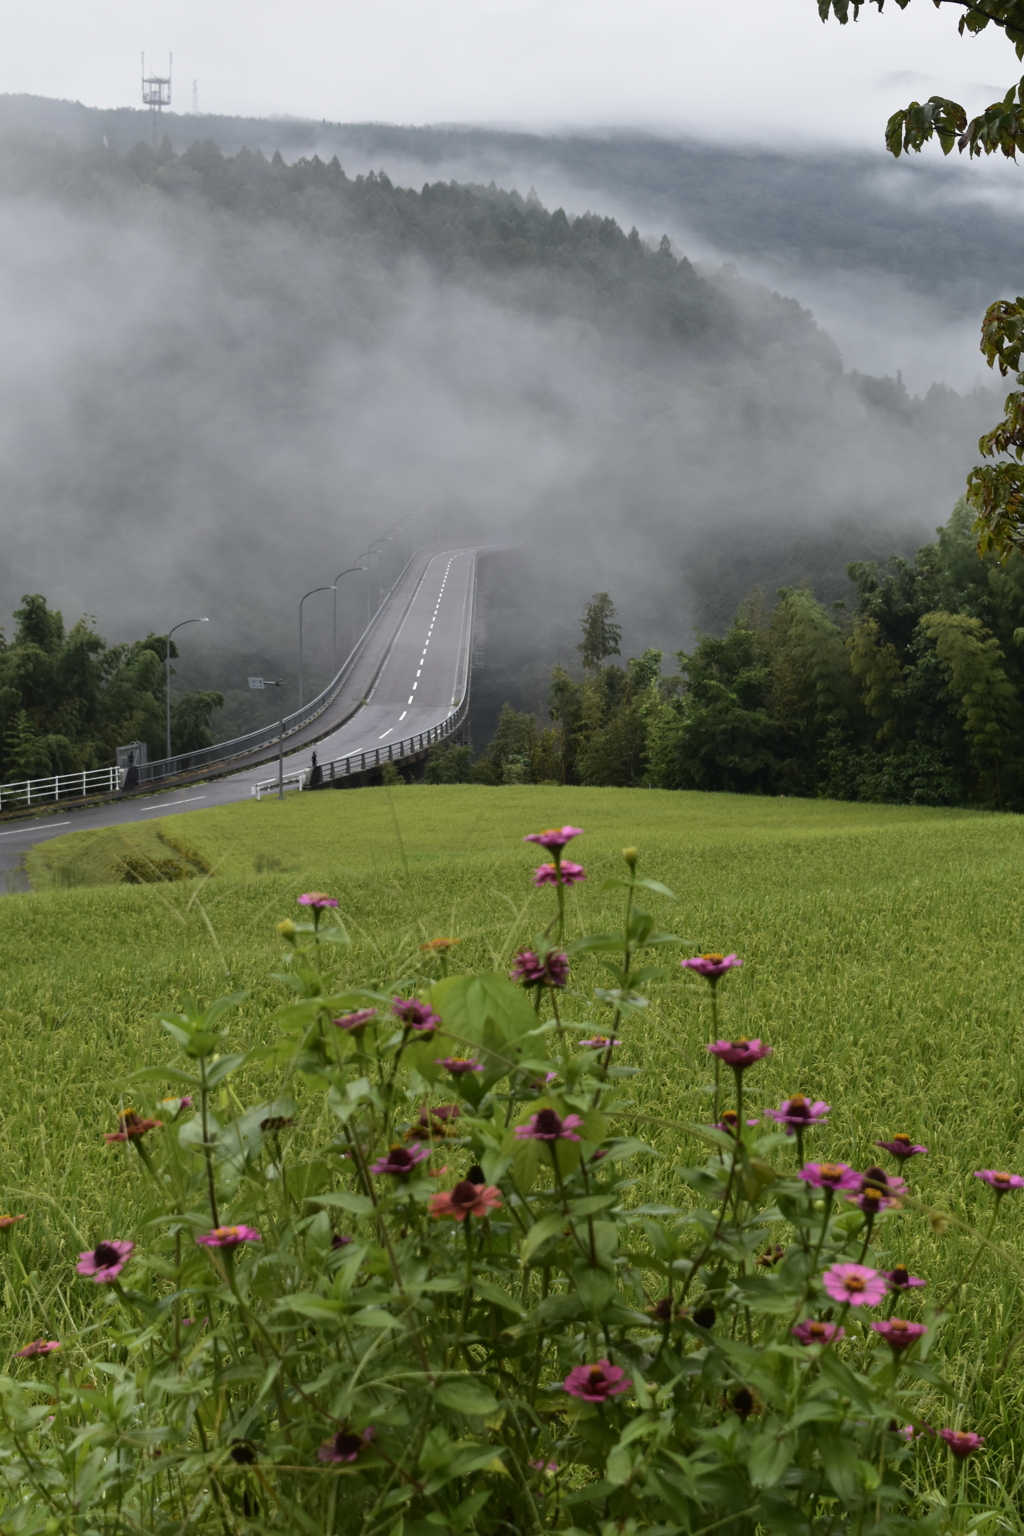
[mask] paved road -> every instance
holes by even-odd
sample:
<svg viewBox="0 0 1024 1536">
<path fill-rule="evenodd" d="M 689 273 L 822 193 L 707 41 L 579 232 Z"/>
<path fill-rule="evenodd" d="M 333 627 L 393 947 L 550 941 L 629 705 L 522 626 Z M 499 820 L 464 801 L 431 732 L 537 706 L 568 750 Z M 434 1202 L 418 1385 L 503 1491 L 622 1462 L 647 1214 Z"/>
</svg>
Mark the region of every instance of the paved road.
<svg viewBox="0 0 1024 1536">
<path fill-rule="evenodd" d="M 477 548 L 445 551 L 428 558 L 419 574 L 412 573 L 412 591 L 397 592 L 392 601 L 405 609 L 381 667 L 377 655 L 375 681 L 360 669 L 370 689 L 354 716 L 331 732 L 328 715 L 319 728 L 330 732 L 315 744 L 320 763 L 383 747 L 441 724 L 462 698 L 467 686 Z M 28 848 L 68 832 L 116 826 L 251 798 L 253 785 L 275 776 L 275 766 L 262 763 L 222 777 L 91 808 L 74 810 L 0 827 L 0 893 L 28 889 L 21 863 Z M 309 739 L 284 755 L 285 773 L 310 766 L 313 747 Z"/>
</svg>

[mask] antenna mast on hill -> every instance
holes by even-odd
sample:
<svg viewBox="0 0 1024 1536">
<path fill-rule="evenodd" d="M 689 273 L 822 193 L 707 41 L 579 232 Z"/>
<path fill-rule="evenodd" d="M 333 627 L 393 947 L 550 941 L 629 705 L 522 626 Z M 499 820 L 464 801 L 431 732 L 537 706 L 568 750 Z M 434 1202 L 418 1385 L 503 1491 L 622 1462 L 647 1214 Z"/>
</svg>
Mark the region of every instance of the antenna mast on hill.
<svg viewBox="0 0 1024 1536">
<path fill-rule="evenodd" d="M 171 87 L 172 55 L 169 55 L 168 75 L 164 77 L 153 75 L 147 76 L 145 70 L 145 56 L 143 52 L 142 57 L 142 103 L 150 108 L 151 142 L 153 149 L 157 144 L 157 127 L 163 107 L 171 104 Z"/>
<path fill-rule="evenodd" d="M 192 84 L 192 98 L 191 109 L 192 115 L 198 115 L 199 110 L 198 83 L 195 78 Z"/>
</svg>

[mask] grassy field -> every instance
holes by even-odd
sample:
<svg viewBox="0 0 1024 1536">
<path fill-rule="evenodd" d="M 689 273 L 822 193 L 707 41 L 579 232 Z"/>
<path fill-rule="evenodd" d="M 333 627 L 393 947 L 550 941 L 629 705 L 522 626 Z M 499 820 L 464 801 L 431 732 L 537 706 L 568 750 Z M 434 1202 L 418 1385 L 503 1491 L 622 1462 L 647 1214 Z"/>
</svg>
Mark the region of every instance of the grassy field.
<svg viewBox="0 0 1024 1536">
<path fill-rule="evenodd" d="M 80 1246 L 131 1228 L 143 1197 L 136 1160 L 106 1145 L 130 1070 L 173 1054 L 153 1016 L 183 996 L 251 989 L 234 1034 L 240 1047 L 271 1036 L 281 949 L 275 922 L 296 912 L 295 894 L 313 888 L 335 893 L 354 943 L 336 954 L 343 978 L 380 984 L 432 974 L 419 943 L 440 934 L 460 937 L 459 966 L 504 968 L 512 951 L 548 919 L 551 898 L 529 885 L 534 852 L 522 834 L 568 820 L 587 829 L 573 849 L 589 876 L 570 896 L 571 922 L 578 928 L 613 927 L 618 897 L 601 891 L 602 879 L 620 871 L 623 845 L 639 846 L 643 872 L 672 886 L 677 904 L 652 898 L 660 922 L 700 947 L 739 951 L 747 963 L 721 987 L 727 1032 L 767 1038 L 776 1052 L 747 1079 L 760 1107 L 800 1090 L 835 1106 L 813 1151 L 863 1167 L 875 1159 L 872 1141 L 905 1130 L 932 1149 L 909 1168 L 915 1197 L 973 1225 L 989 1210 L 974 1168 L 1024 1169 L 1024 946 L 1024 819 L 978 813 L 658 792 L 517 787 L 410 787 L 300 796 L 179 815 L 160 824 L 170 840 L 214 873 L 206 879 L 142 886 L 109 883 L 121 857 L 168 857 L 155 829 L 60 837 L 29 858 L 34 893 L 4 901 L 0 966 L 0 1138 L 6 1209 L 29 1214 L 14 1234 L 0 1328 L 0 1353 L 24 1342 L 31 1309 L 73 1306 L 57 1277 Z M 974 1274 L 962 1313 L 946 1333 L 954 1384 L 966 1397 L 962 1423 L 990 1436 L 990 1471 L 1012 1480 L 1022 1459 L 1024 1398 L 1013 1337 L 1024 1325 L 1019 1277 L 1008 1260 L 985 1257 Z M 678 1123 L 707 1117 L 707 987 L 673 967 L 642 1020 L 630 1023 L 624 1058 L 644 1068 L 637 1114 Z M 937 1234 L 923 1213 L 901 1217 L 892 1262 L 907 1262 L 941 1293 L 971 1249 L 956 1223 Z M 651 1119 L 638 1128 L 667 1155 L 651 1180 L 671 1181 L 673 1162 L 701 1160 L 696 1143 Z M 1004 1200 L 997 1236 L 1024 1265 L 1024 1191 Z M 600 1021 L 586 1001 L 597 971 L 577 967 L 576 1018 Z"/>
</svg>

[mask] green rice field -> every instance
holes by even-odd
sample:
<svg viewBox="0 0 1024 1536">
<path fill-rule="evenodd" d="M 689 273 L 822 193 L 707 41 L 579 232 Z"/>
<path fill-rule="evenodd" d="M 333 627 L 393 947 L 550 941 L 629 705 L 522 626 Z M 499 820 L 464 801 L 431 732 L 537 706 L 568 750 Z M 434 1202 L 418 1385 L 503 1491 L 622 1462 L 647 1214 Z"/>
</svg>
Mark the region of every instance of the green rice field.
<svg viewBox="0 0 1024 1536">
<path fill-rule="evenodd" d="M 752 1112 L 799 1090 L 834 1106 L 809 1153 L 863 1167 L 879 1158 L 871 1143 L 903 1130 L 931 1149 L 906 1169 L 915 1205 L 887 1224 L 890 1257 L 928 1278 L 931 1296 L 947 1292 L 972 1251 L 969 1228 L 988 1220 L 988 1191 L 971 1173 L 988 1167 L 1024 1173 L 1024 818 L 983 813 L 680 793 L 544 787 L 410 787 L 302 795 L 185 814 L 124 832 L 65 835 L 29 856 L 33 892 L 0 905 L 0 1152 L 6 1210 L 29 1218 L 7 1233 L 0 1353 L 78 1315 L 69 1259 L 104 1236 L 133 1230 L 146 1201 L 138 1159 L 102 1141 L 128 1097 L 123 1082 L 138 1067 L 174 1057 L 155 1015 L 190 994 L 204 1002 L 222 992 L 250 991 L 232 1035 L 238 1048 L 272 1038 L 283 947 L 275 927 L 306 889 L 333 892 L 353 943 L 332 951 L 341 981 L 417 985 L 438 974 L 439 960 L 419 946 L 436 935 L 459 937 L 453 968 L 506 968 L 511 954 L 551 917 L 551 894 L 531 888 L 535 851 L 522 834 L 569 821 L 587 830 L 571 849 L 589 877 L 568 896 L 572 930 L 616 927 L 620 893 L 602 891 L 627 844 L 639 847 L 642 873 L 668 884 L 679 900 L 650 897 L 659 922 L 697 948 L 739 952 L 746 963 L 720 986 L 725 1033 L 766 1038 L 775 1054 L 747 1077 Z M 983 1256 L 939 1345 L 943 1369 L 961 1400 L 942 1407 L 943 1421 L 985 1433 L 993 1504 L 1018 1531 L 1024 1412 L 1024 1189 L 1003 1200 L 994 1249 Z M 668 978 L 651 986 L 649 1010 L 629 1020 L 622 1059 L 645 1069 L 636 1089 L 636 1131 L 665 1155 L 653 1164 L 644 1197 L 673 1180 L 672 1166 L 703 1160 L 699 1145 L 681 1127 L 708 1117 L 708 986 L 671 963 Z M 207 874 L 169 883 L 121 884 L 124 859 L 166 860 L 169 849 Z M 599 971 L 590 959 L 574 969 L 574 1018 L 605 1022 L 588 998 Z M 238 1093 L 271 1093 L 278 1087 L 253 1066 Z"/>
</svg>

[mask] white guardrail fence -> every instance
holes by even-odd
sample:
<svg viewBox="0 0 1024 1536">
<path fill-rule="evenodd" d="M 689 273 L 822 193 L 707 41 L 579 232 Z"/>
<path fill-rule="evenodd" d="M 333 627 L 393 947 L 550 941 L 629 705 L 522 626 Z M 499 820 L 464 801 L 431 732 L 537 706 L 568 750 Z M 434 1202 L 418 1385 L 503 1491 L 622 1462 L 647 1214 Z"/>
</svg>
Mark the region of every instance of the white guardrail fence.
<svg viewBox="0 0 1024 1536">
<path fill-rule="evenodd" d="M 322 771 L 322 784 L 326 786 L 344 779 L 408 757 L 418 756 L 432 745 L 448 738 L 458 730 L 468 714 L 469 694 L 467 689 L 462 702 L 440 725 L 383 748 L 350 754 L 319 765 Z M 307 788 L 312 768 L 305 768 L 253 784 L 251 793 L 258 800 L 264 795 L 289 787 L 301 790 Z"/>
<path fill-rule="evenodd" d="M 0 810 L 9 810 L 62 799 L 79 798 L 92 794 L 113 793 L 120 788 L 120 771 L 116 766 L 100 769 L 57 775 L 0 785 Z"/>
</svg>

